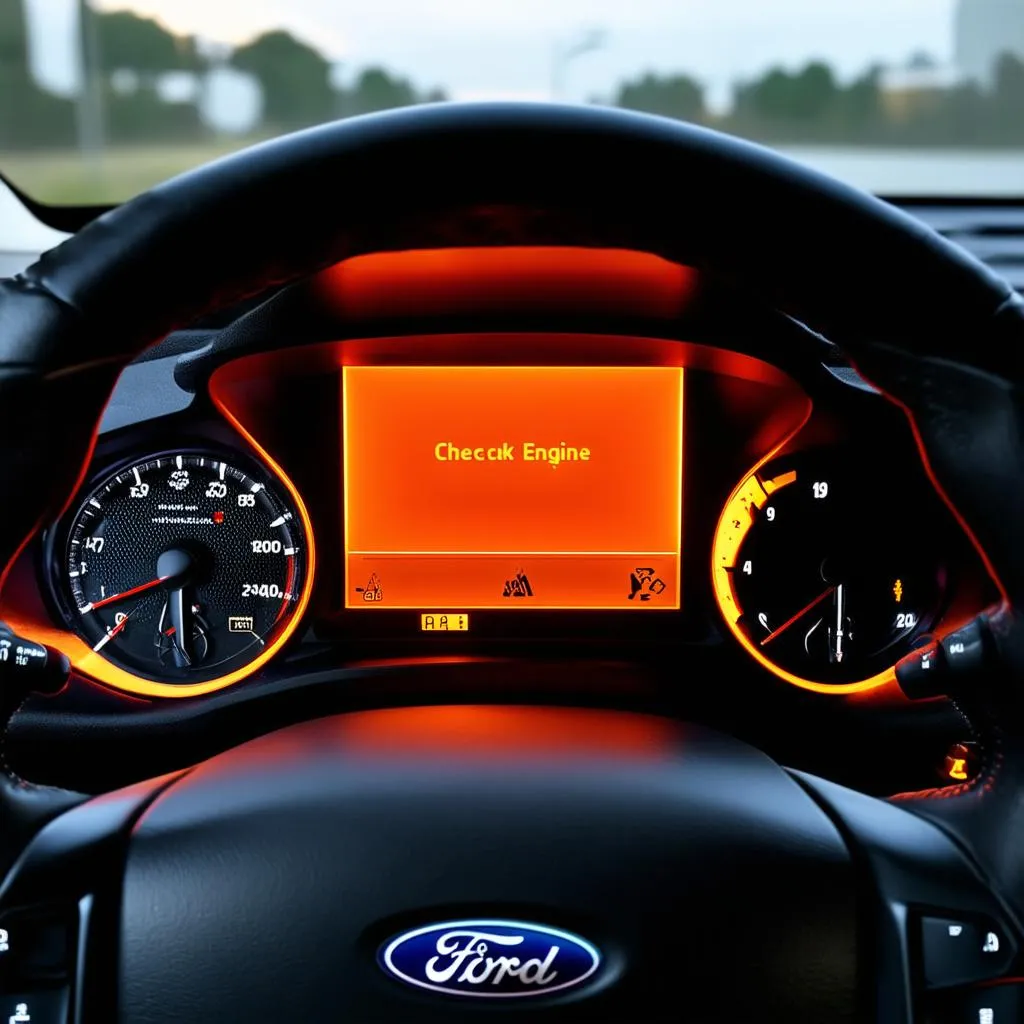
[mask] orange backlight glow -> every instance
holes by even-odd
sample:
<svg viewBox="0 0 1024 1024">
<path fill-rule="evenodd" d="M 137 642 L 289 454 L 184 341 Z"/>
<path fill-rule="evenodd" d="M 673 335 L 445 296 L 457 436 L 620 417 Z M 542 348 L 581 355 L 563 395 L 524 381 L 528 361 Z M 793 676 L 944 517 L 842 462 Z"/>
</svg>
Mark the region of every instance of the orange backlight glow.
<svg viewBox="0 0 1024 1024">
<path fill-rule="evenodd" d="M 348 608 L 577 609 L 677 609 L 680 605 L 683 371 L 680 367 L 436 367 L 347 366 L 343 368 L 346 602 Z"/>
</svg>

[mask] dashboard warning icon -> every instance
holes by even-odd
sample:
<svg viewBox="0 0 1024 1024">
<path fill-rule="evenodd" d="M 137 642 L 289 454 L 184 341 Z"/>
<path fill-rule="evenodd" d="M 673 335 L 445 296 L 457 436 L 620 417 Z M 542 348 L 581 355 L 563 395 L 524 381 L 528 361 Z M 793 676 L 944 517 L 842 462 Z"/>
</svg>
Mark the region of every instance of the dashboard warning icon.
<svg viewBox="0 0 1024 1024">
<path fill-rule="evenodd" d="M 655 576 L 655 569 L 650 567 L 638 567 L 630 575 L 630 592 L 627 596 L 630 601 L 639 597 L 640 602 L 649 602 L 652 597 L 661 593 L 666 589 L 666 585 L 661 578 Z"/>
<path fill-rule="evenodd" d="M 369 602 L 378 602 L 382 601 L 383 597 L 381 582 L 377 573 L 372 573 L 366 587 L 355 587 L 356 593 L 361 593 L 364 601 Z"/>
<path fill-rule="evenodd" d="M 503 588 L 502 595 L 505 598 L 533 598 L 533 590 L 529 580 L 525 572 L 521 570 L 516 576 L 506 580 Z"/>
</svg>

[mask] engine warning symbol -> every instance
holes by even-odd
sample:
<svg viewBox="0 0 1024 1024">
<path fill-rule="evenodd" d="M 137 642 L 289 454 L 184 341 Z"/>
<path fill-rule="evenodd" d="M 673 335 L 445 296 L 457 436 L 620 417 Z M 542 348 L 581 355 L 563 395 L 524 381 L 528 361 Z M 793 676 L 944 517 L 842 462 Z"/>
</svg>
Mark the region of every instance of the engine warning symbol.
<svg viewBox="0 0 1024 1024">
<path fill-rule="evenodd" d="M 503 598 L 533 598 L 533 590 L 528 577 L 525 572 L 521 570 L 518 574 L 511 578 L 506 580 L 504 586 L 502 593 Z"/>
<path fill-rule="evenodd" d="M 372 573 L 366 586 L 364 587 L 355 587 L 356 593 L 361 593 L 363 601 L 370 603 L 383 601 L 383 593 L 380 579 L 377 573 Z"/>
<path fill-rule="evenodd" d="M 627 598 L 632 601 L 639 597 L 640 602 L 648 602 L 655 596 L 660 594 L 667 588 L 663 580 L 655 575 L 655 569 L 651 567 L 637 567 L 630 575 L 630 591 Z"/>
</svg>

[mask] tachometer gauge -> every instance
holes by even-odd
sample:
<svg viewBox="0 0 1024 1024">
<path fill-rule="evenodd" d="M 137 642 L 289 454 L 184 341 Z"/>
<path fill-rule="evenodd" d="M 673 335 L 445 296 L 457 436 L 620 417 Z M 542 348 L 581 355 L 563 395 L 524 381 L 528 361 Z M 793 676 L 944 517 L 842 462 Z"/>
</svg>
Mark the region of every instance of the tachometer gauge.
<svg viewBox="0 0 1024 1024">
<path fill-rule="evenodd" d="M 308 519 L 297 495 L 281 487 L 270 475 L 239 460 L 198 453 L 162 455 L 120 470 L 89 494 L 73 518 L 67 539 L 66 582 L 74 628 L 97 653 L 134 675 L 166 683 L 188 684 L 230 677 L 258 661 L 292 632 L 311 585 L 312 555 Z"/>
<path fill-rule="evenodd" d="M 781 678 L 810 690 L 848 692 L 871 688 L 887 679 L 887 670 L 909 650 L 917 636 L 931 627 L 939 611 L 945 587 L 945 573 L 925 539 L 908 527 L 906 510 L 895 497 L 895 490 L 856 472 L 831 469 L 824 460 L 809 458 L 771 463 L 744 480 L 733 494 L 721 518 L 715 540 L 713 569 L 716 595 L 729 627 L 752 655 Z"/>
</svg>

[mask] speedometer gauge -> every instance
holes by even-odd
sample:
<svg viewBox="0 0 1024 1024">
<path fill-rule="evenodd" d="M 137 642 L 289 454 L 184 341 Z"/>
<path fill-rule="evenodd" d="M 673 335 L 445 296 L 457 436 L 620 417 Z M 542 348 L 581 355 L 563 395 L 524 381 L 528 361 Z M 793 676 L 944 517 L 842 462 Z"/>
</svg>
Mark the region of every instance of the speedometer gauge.
<svg viewBox="0 0 1024 1024">
<path fill-rule="evenodd" d="M 307 516 L 296 494 L 287 492 L 268 474 L 239 460 L 200 453 L 172 453 L 131 465 L 105 480 L 85 499 L 72 521 L 67 540 L 66 582 L 74 628 L 98 654 L 136 676 L 165 683 L 188 684 L 238 676 L 281 644 L 294 627 L 311 585 L 312 551 Z"/>
<path fill-rule="evenodd" d="M 713 566 L 716 594 L 727 623 L 748 652 L 777 675 L 803 688 L 829 692 L 865 690 L 886 680 L 888 670 L 937 619 L 945 588 L 945 572 L 923 536 L 910 530 L 897 487 L 819 458 L 775 461 L 744 480 L 732 496 L 717 529 Z"/>
</svg>

